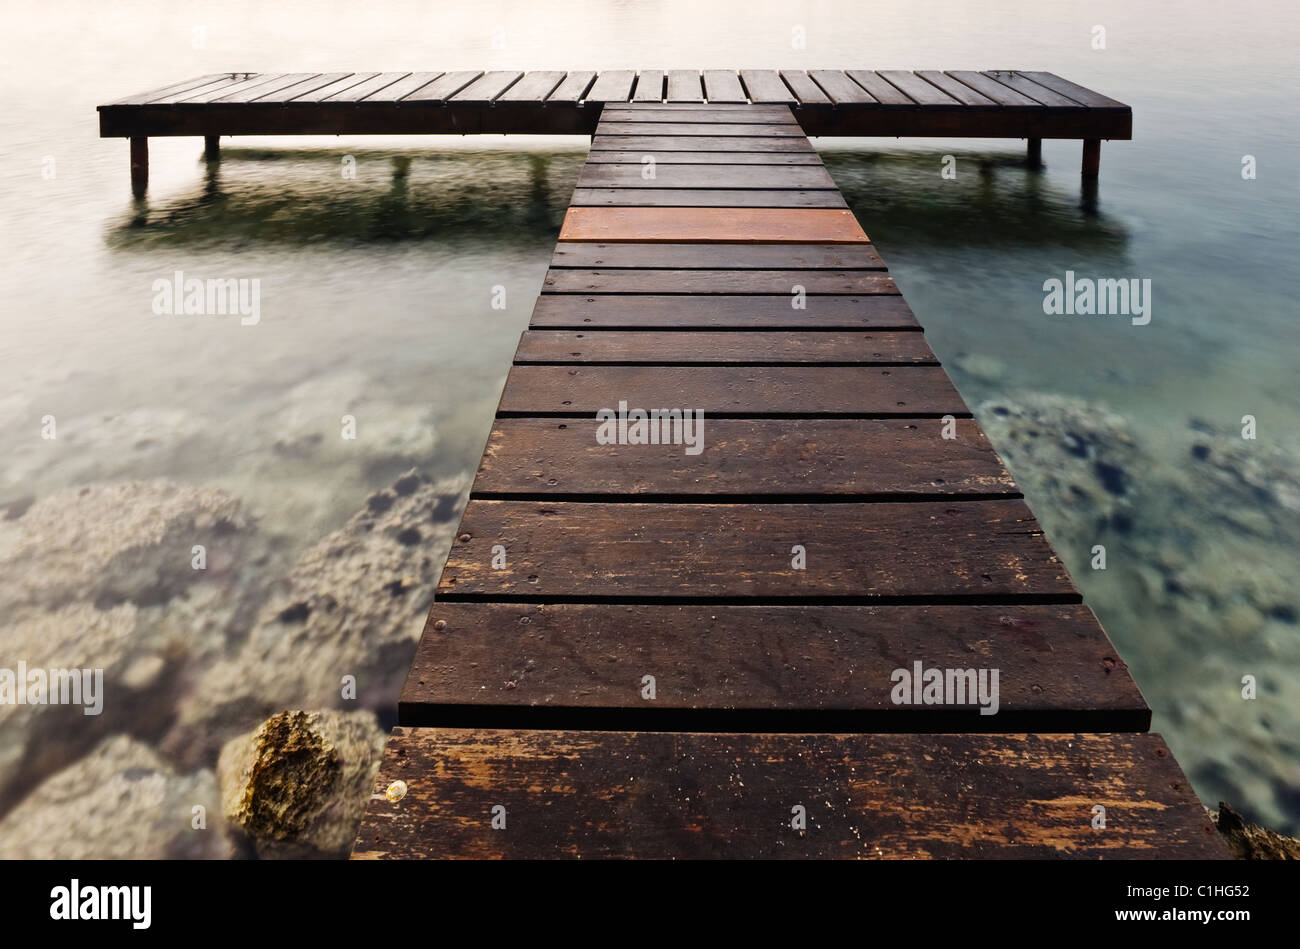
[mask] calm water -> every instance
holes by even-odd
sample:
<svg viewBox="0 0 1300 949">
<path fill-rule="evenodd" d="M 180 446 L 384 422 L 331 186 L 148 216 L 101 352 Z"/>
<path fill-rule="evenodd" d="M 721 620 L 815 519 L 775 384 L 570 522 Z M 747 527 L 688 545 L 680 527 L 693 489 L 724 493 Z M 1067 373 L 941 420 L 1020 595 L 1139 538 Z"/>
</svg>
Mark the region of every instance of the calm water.
<svg viewBox="0 0 1300 949">
<path fill-rule="evenodd" d="M 1270 3 L 1098 2 L 710 3 L 277 3 L 231 2 L 189 13 L 165 2 L 4 4 L 6 63 L 0 123 L 3 325 L 0 341 L 0 505 L 105 480 L 158 477 L 221 487 L 246 500 L 289 549 L 304 549 L 345 522 L 371 492 L 411 465 L 440 476 L 473 470 L 507 366 L 538 289 L 585 150 L 585 139 L 234 139 L 210 172 L 197 139 L 154 140 L 148 199 L 130 199 L 125 141 L 98 139 L 94 105 L 191 75 L 230 70 L 686 67 L 1044 68 L 1132 104 L 1136 140 L 1104 145 L 1099 191 L 1080 191 L 1078 143 L 1044 143 L 1045 170 L 1025 170 L 1020 142 L 823 140 L 828 164 L 971 405 L 1022 405 L 1043 392 L 1103 404 L 1124 422 L 1135 446 L 1123 527 L 1081 527 L 1045 470 L 1012 460 L 1029 498 L 1142 687 L 1162 731 L 1206 802 L 1227 798 L 1258 819 L 1295 832 L 1300 825 L 1299 511 L 1277 504 L 1252 534 L 1224 507 L 1243 503 L 1194 470 L 1188 449 L 1198 436 L 1226 452 L 1262 451 L 1294 486 L 1300 436 L 1295 285 L 1300 192 L 1295 173 L 1298 8 Z M 1082 275 L 1150 278 L 1154 292 L 1152 324 L 1042 314 L 1042 281 L 1070 269 Z M 151 282 L 180 269 L 194 276 L 260 277 L 262 322 L 153 316 Z M 350 405 L 392 425 L 344 463 L 312 466 L 280 457 L 272 447 L 295 426 L 333 427 Z M 58 449 L 38 437 L 44 414 L 59 418 Z M 1087 565 L 1093 542 L 1112 547 L 1105 573 Z M 1239 696 L 1241 674 L 1260 676 L 1258 699 Z M 1237 437 L 1244 414 L 1257 416 L 1258 442 Z M 942 155 L 957 156 L 957 180 L 940 178 Z M 1242 156 L 1256 158 L 1258 179 L 1242 180 Z M 356 179 L 340 176 L 343 155 L 356 158 Z M 1105 26 L 1106 50 L 1092 49 L 1093 26 Z M 506 309 L 491 307 L 494 286 L 505 287 Z"/>
</svg>

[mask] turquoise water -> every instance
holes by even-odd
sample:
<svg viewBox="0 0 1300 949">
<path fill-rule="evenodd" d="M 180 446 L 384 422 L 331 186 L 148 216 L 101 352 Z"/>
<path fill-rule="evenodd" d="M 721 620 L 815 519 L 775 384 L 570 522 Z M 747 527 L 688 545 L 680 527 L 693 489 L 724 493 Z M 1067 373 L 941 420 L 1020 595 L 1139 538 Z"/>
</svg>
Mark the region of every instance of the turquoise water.
<svg viewBox="0 0 1300 949">
<path fill-rule="evenodd" d="M 223 488 L 254 506 L 287 552 L 302 551 L 344 523 L 375 490 L 412 465 L 440 477 L 473 472 L 512 351 L 534 301 L 585 150 L 585 139 L 233 139 L 210 170 L 195 139 L 154 140 L 148 198 L 131 200 L 125 141 L 98 139 L 94 105 L 186 76 L 228 70 L 688 67 L 1046 68 L 1133 105 L 1134 141 L 1104 144 L 1097 191 L 1080 188 L 1078 143 L 1045 142 L 1043 170 L 1025 169 L 1022 142 L 821 140 L 830 170 L 889 265 L 966 400 L 977 409 L 1156 712 L 1156 722 L 1206 802 L 1227 798 L 1252 817 L 1295 832 L 1300 826 L 1300 594 L 1300 513 L 1285 500 L 1300 468 L 1294 251 L 1299 244 L 1297 8 L 1273 3 L 1205 3 L 953 3 L 481 3 L 445 9 L 412 2 L 365 6 L 234 2 L 183 10 L 166 3 L 5 5 L 6 53 L 0 145 L 3 330 L 0 340 L 0 507 L 103 481 L 158 477 Z M 1131 436 L 1122 517 L 1086 518 L 1052 485 L 1052 455 L 1016 458 L 991 407 L 1009 406 L 1013 418 L 1042 394 L 1084 400 L 1083 413 L 1113 412 Z M 260 278 L 261 323 L 154 316 L 151 284 L 179 269 L 196 276 Z M 1152 323 L 1044 315 L 1042 282 L 1065 273 L 1152 280 Z M 302 463 L 275 450 L 299 425 L 335 426 L 343 406 L 359 404 L 393 434 L 333 464 Z M 52 445 L 38 436 L 47 413 L 69 436 Z M 1254 465 L 1269 484 L 1244 490 L 1235 470 Z M 1105 573 L 1088 567 L 1093 542 L 1112 550 Z M 1241 699 L 1240 675 L 1259 676 L 1259 698 Z M 1240 439 L 1241 416 L 1257 417 L 1258 439 Z M 1196 466 L 1205 453 L 1229 459 L 1209 474 Z M 957 179 L 941 178 L 943 155 L 956 157 Z M 1244 155 L 1255 156 L 1257 178 L 1241 177 Z M 356 179 L 341 176 L 344 155 L 356 158 Z M 1093 49 L 1094 26 L 1105 27 L 1106 49 Z M 506 308 L 493 309 L 494 287 L 505 287 Z M 286 415 L 286 400 L 312 408 Z"/>
</svg>

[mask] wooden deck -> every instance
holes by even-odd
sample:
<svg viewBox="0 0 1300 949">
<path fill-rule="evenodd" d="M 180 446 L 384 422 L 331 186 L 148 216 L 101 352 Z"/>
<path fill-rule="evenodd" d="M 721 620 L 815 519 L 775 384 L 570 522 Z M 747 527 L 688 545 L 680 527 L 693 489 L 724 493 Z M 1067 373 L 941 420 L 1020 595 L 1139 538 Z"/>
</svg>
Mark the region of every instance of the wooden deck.
<svg viewBox="0 0 1300 949">
<path fill-rule="evenodd" d="M 1018 488 L 932 352 L 918 323 L 786 105 L 752 105 L 720 117 L 714 105 L 664 103 L 605 107 L 529 328 L 523 335 L 410 675 L 353 857 L 1226 857 L 1226 851 L 1161 738 L 1147 733 L 1151 710 L 1033 517 Z M 621 407 L 705 412 L 699 452 L 682 443 L 598 442 L 596 414 Z M 930 702 L 920 686 L 927 670 L 969 670 L 972 693 Z M 698 157 L 645 171 L 644 154 Z M 998 675 L 995 713 L 974 685 Z M 898 670 L 921 673 L 914 688 L 896 689 Z"/>
<path fill-rule="evenodd" d="M 772 132 L 753 105 L 792 109 L 797 127 L 788 135 L 792 165 L 811 152 L 803 136 L 843 136 L 1027 138 L 1031 160 L 1036 162 L 1042 138 L 1083 139 L 1083 175 L 1097 175 L 1101 139 L 1131 139 L 1132 122 L 1130 106 L 1048 72 L 1035 71 L 693 70 L 375 72 L 291 73 L 220 73 L 196 77 L 99 106 L 100 136 L 131 138 L 133 183 L 138 193 L 147 186 L 149 136 L 204 136 L 211 156 L 221 135 L 500 133 L 531 134 L 593 134 L 603 113 L 650 106 L 623 134 L 624 151 L 646 150 L 639 127 L 674 139 L 673 148 L 695 152 L 750 153 L 751 138 L 767 137 Z M 682 136 L 661 126 L 664 115 L 682 119 L 675 106 L 694 103 L 703 107 L 688 123 L 716 123 L 716 131 Z M 734 135 L 726 129 L 735 124 L 747 124 L 752 135 Z M 603 181 L 602 169 L 592 169 L 591 181 Z M 786 152 L 776 147 L 762 150 L 764 156 Z M 682 168 L 683 178 L 704 173 Z"/>
</svg>

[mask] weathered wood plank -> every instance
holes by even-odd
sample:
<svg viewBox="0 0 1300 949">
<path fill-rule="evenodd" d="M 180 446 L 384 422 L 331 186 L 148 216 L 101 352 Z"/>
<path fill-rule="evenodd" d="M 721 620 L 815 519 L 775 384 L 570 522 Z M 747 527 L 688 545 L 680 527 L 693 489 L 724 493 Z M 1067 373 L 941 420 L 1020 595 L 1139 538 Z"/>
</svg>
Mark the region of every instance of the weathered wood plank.
<svg viewBox="0 0 1300 949">
<path fill-rule="evenodd" d="M 904 94 L 874 71 L 866 70 L 846 70 L 846 75 L 868 92 L 883 106 L 915 106 L 914 101 Z"/>
<path fill-rule="evenodd" d="M 760 151 L 756 152 L 730 151 L 684 151 L 660 150 L 653 153 L 656 164 L 717 165 L 734 165 L 739 164 L 780 166 L 785 165 L 822 165 L 822 160 L 815 151 L 783 152 Z M 642 162 L 649 152 L 643 150 L 601 150 L 589 151 L 586 164 L 610 163 L 621 164 Z"/>
<path fill-rule="evenodd" d="M 191 78 L 142 93 L 131 95 L 114 101 L 108 106 L 142 105 L 148 103 L 170 99 L 183 93 L 222 81 L 229 82 L 235 81 L 232 73 L 216 73 Z"/>
<path fill-rule="evenodd" d="M 469 86 L 484 75 L 481 71 L 452 71 L 444 74 L 437 79 L 405 97 L 402 101 L 406 103 L 433 102 L 444 102 Z"/>
<path fill-rule="evenodd" d="M 826 95 L 807 73 L 801 70 L 781 70 L 781 77 L 789 88 L 793 91 L 801 105 L 819 105 L 830 104 L 831 100 Z"/>
<path fill-rule="evenodd" d="M 1058 109 L 1083 109 L 1082 104 L 1069 97 L 1050 88 L 1041 85 L 1012 71 L 984 71 L 984 75 L 1045 106 Z"/>
<path fill-rule="evenodd" d="M 398 102 L 427 86 L 445 74 L 442 72 L 414 72 L 367 97 L 366 101 L 369 106 L 379 103 L 388 104 Z"/>
<path fill-rule="evenodd" d="M 667 101 L 673 103 L 703 103 L 704 99 L 701 72 L 694 70 L 670 70 L 667 74 Z"/>
<path fill-rule="evenodd" d="M 575 188 L 570 201 L 571 208 L 590 207 L 685 208 L 736 209 L 744 208 L 799 209 L 807 208 L 822 209 L 844 208 L 848 205 L 838 190 L 682 189 L 660 188 L 625 188 Z"/>
<path fill-rule="evenodd" d="M 469 105 L 488 105 L 493 103 L 506 91 L 523 77 L 522 71 L 489 71 L 460 91 L 449 97 L 448 102 Z"/>
<path fill-rule="evenodd" d="M 740 70 L 739 74 L 751 101 L 756 104 L 781 103 L 796 104 L 798 101 L 776 70 Z"/>
<path fill-rule="evenodd" d="M 933 419 L 801 419 L 796 426 L 783 419 L 706 419 L 706 450 L 699 455 L 596 443 L 592 426 L 555 418 L 499 418 L 494 421 L 473 489 L 475 496 L 580 498 L 613 497 L 807 499 L 858 497 L 1018 495 L 1016 484 L 973 419 L 957 419 L 953 424 Z M 944 424 L 952 424 L 955 438 L 942 438 Z"/>
<path fill-rule="evenodd" d="M 376 72 L 351 73 L 330 84 L 303 90 L 289 101 L 297 107 L 305 104 L 316 105 L 336 94 L 347 90 L 378 75 Z"/>
<path fill-rule="evenodd" d="M 808 242 L 831 243 L 870 243 L 852 213 L 846 210 L 820 209 L 787 210 L 766 208 L 734 209 L 705 208 L 676 210 L 660 208 L 594 208 L 572 207 L 566 213 L 559 240 L 568 241 L 635 241 L 774 243 Z"/>
<path fill-rule="evenodd" d="M 844 105 L 875 104 L 875 98 L 850 78 L 841 70 L 811 70 L 808 74 L 825 93 L 835 105 Z"/>
<path fill-rule="evenodd" d="M 641 329 L 665 328 L 676 329 L 829 329 L 854 328 L 878 330 L 919 328 L 916 318 L 902 296 L 806 296 L 804 309 L 794 309 L 789 295 L 688 297 L 665 295 L 632 296 L 604 294 L 600 295 L 541 295 L 533 308 L 531 326 L 546 328 Z"/>
<path fill-rule="evenodd" d="M 1050 72 L 1038 71 L 1017 71 L 1018 74 L 1044 87 L 1059 93 L 1091 109 L 1112 109 L 1130 111 L 1129 106 L 1112 98 L 1064 79 Z"/>
<path fill-rule="evenodd" d="M 942 72 L 937 70 L 917 71 L 916 75 L 940 89 L 959 102 L 964 105 L 972 107 L 996 108 L 997 104 L 991 99 L 979 93 Z"/>
<path fill-rule="evenodd" d="M 664 97 L 665 76 L 663 70 L 642 70 L 637 74 L 636 85 L 632 97 L 633 102 L 661 102 Z"/>
<path fill-rule="evenodd" d="M 703 70 L 703 79 L 707 101 L 711 103 L 734 103 L 741 104 L 749 102 L 737 73 L 733 71 L 723 70 Z"/>
<path fill-rule="evenodd" d="M 353 853 L 353 858 L 1086 858 L 1226 858 L 1228 851 L 1159 735 L 756 735 L 635 732 L 515 731 L 396 728 L 390 738 Z M 1094 803 L 1106 807 L 1107 829 L 1097 832 L 1090 824 Z M 399 801 L 389 801 L 384 790 L 400 779 L 409 789 Z M 790 829 L 795 805 L 806 810 L 806 830 Z M 495 806 L 508 816 L 505 832 L 491 829 Z"/>
<path fill-rule="evenodd" d="M 529 103 L 538 104 L 546 100 L 566 77 L 563 71 L 530 71 L 498 97 L 497 102 L 504 103 Z"/>
<path fill-rule="evenodd" d="M 835 182 L 822 166 L 758 166 L 754 165 L 714 166 L 666 165 L 662 168 L 642 162 L 623 164 L 602 163 L 585 165 L 578 179 L 577 187 L 605 188 L 614 187 L 644 188 L 649 187 L 717 189 L 836 189 Z"/>
<path fill-rule="evenodd" d="M 921 106 L 959 107 L 964 103 L 952 96 L 910 71 L 902 70 L 887 70 L 878 72 L 881 77 L 892 84 Z"/>
<path fill-rule="evenodd" d="M 551 262 L 551 268 L 574 267 L 763 270 L 783 268 L 844 270 L 848 269 L 883 270 L 885 265 L 872 245 L 777 244 L 715 244 L 627 243 L 605 244 L 561 241 L 557 243 Z"/>
<path fill-rule="evenodd" d="M 599 131 L 592 140 L 591 150 L 638 150 L 641 154 L 680 151 L 745 152 L 765 154 L 780 152 L 790 152 L 816 155 L 815 150 L 806 137 L 787 136 L 779 137 L 739 136 L 703 136 L 606 134 Z"/>
<path fill-rule="evenodd" d="M 631 70 L 612 70 L 600 72 L 594 84 L 586 95 L 586 100 L 592 102 L 627 102 L 631 96 L 632 89 L 636 79 L 636 73 Z"/>
<path fill-rule="evenodd" d="M 800 287 L 805 294 L 896 294 L 900 291 L 888 273 L 864 271 L 808 270 L 746 270 L 605 268 L 601 269 L 560 269 L 550 271 L 544 278 L 542 292 L 579 294 L 600 293 L 643 294 L 795 294 Z"/>
<path fill-rule="evenodd" d="M 1151 714 L 1126 667 L 1089 609 L 1081 605 L 1019 606 L 784 606 L 525 604 L 454 602 L 434 604 L 399 700 L 399 723 L 408 726 L 529 722 L 531 727 L 669 730 L 687 724 L 693 731 L 846 731 L 863 732 L 1146 731 Z M 957 705 L 895 703 L 895 669 L 913 673 L 917 661 L 932 669 L 971 669 L 998 670 L 996 712 L 980 715 L 978 688 L 972 687 Z M 655 701 L 642 698 L 642 675 L 655 676 Z"/>
<path fill-rule="evenodd" d="M 578 71 L 568 73 L 560 84 L 550 95 L 546 101 L 550 103 L 576 103 L 585 99 L 587 93 L 596 79 L 597 75 L 594 71 Z"/>
<path fill-rule="evenodd" d="M 386 72 L 377 75 L 361 83 L 334 94 L 324 101 L 333 102 L 356 102 L 366 99 L 405 78 L 411 74 L 404 72 Z"/>
<path fill-rule="evenodd" d="M 212 101 L 219 103 L 239 103 L 256 101 L 261 102 L 266 101 L 275 93 L 295 87 L 317 78 L 318 74 L 310 73 L 294 73 L 281 76 L 269 82 L 248 86 L 232 87 Z M 299 92 L 307 90 L 299 88 Z"/>
<path fill-rule="evenodd" d="M 848 367 L 742 367 L 514 366 L 506 379 L 499 412 L 518 414 L 591 414 L 626 401 L 631 407 L 684 407 L 718 415 L 876 416 L 965 415 L 971 414 L 941 367 L 905 366 L 892 369 Z"/>
<path fill-rule="evenodd" d="M 254 86 L 271 79 L 280 74 L 240 74 L 230 74 L 212 83 L 203 83 L 178 89 L 150 100 L 146 105 L 153 106 L 170 106 L 185 102 L 192 101 L 193 97 L 219 95 L 226 91 Z"/>
<path fill-rule="evenodd" d="M 770 145 L 772 137 L 806 138 L 805 134 L 797 122 L 756 124 L 750 123 L 724 123 L 640 121 L 620 121 L 607 123 L 602 122 L 599 130 L 601 135 L 608 138 L 627 136 L 670 136 L 686 140 L 696 137 L 720 138 L 729 136 L 759 139 L 761 144 Z"/>
<path fill-rule="evenodd" d="M 441 577 L 437 598 L 492 597 L 511 599 L 567 598 L 591 602 L 621 598 L 763 600 L 868 603 L 876 598 L 985 602 L 1079 602 L 1079 593 L 1026 506 L 1019 499 L 850 503 L 606 503 L 470 499 Z M 702 404 L 687 398 L 698 390 L 669 401 L 640 401 L 634 393 L 623 395 L 631 406 Z M 628 451 L 685 453 L 688 444 L 626 446 Z M 506 566 L 493 567 L 493 546 L 506 547 Z M 793 566 L 797 546 L 807 553 L 803 569 Z M 866 370 L 814 369 L 803 372 L 822 375 Z M 594 439 L 597 422 L 585 418 L 568 424 L 588 426 Z M 932 370 L 914 367 L 898 373 L 924 374 Z M 705 412 L 704 453 L 710 439 Z M 720 370 L 687 370 L 698 377 Z"/>
<path fill-rule="evenodd" d="M 180 105 L 196 105 L 212 102 L 231 93 L 263 87 L 288 75 L 281 73 L 262 73 L 228 86 L 211 85 L 179 95 L 173 101 Z M 304 78 L 311 74 L 299 74 L 299 79 Z"/>
<path fill-rule="evenodd" d="M 333 86 L 341 80 L 348 78 L 352 74 L 344 72 L 314 74 L 310 77 L 281 88 L 275 88 L 275 84 L 268 85 L 265 90 L 257 89 L 250 92 L 250 100 L 262 105 L 287 103 L 299 96 L 305 95 L 328 86 Z"/>
<path fill-rule="evenodd" d="M 717 104 L 695 108 L 686 108 L 681 105 L 667 104 L 660 107 L 632 104 L 609 104 L 601 111 L 601 124 L 613 122 L 646 122 L 688 124 L 737 124 L 798 126 L 792 112 L 785 106 L 746 106 L 743 110 L 734 108 L 724 108 Z"/>
<path fill-rule="evenodd" d="M 559 331 L 531 330 L 523 333 L 514 360 L 516 364 L 546 363 L 559 364 L 599 363 L 645 365 L 718 364 L 829 364 L 852 365 L 937 364 L 937 359 L 919 332 L 880 333 L 808 331 L 689 332 L 675 331 Z"/>
<path fill-rule="evenodd" d="M 1043 106 L 1038 102 L 979 72 L 973 71 L 954 71 L 946 72 L 951 77 L 993 100 L 1002 108 L 1042 110 Z"/>
</svg>

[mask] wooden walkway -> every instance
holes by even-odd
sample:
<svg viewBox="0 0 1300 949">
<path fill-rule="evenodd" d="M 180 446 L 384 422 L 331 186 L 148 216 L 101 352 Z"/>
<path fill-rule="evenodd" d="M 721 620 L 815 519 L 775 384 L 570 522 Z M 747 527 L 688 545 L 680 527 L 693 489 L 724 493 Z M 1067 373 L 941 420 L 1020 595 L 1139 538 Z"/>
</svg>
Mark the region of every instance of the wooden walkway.
<svg viewBox="0 0 1300 949">
<path fill-rule="evenodd" d="M 606 105 L 529 328 L 523 335 L 401 702 L 353 857 L 1226 857 L 1216 833 L 1151 722 L 1142 696 L 937 358 L 889 274 L 786 105 L 655 105 Z M 659 427 L 654 443 L 641 439 L 634 409 L 704 411 L 702 429 Z M 599 430 L 602 410 L 625 411 L 628 427 Z"/>
<path fill-rule="evenodd" d="M 101 137 L 130 137 L 133 186 L 141 193 L 147 185 L 149 136 L 204 136 L 210 157 L 216 155 L 220 135 L 499 133 L 540 134 L 593 134 L 605 108 L 706 104 L 710 112 L 764 104 L 793 109 L 798 135 L 843 136 L 1027 138 L 1031 162 L 1040 159 L 1042 138 L 1083 140 L 1083 175 L 1098 175 L 1101 139 L 1131 139 L 1132 116 L 1128 105 L 1045 71 L 818 70 L 692 70 L 372 72 L 294 73 L 220 73 L 196 77 L 98 106 Z M 693 151 L 728 145 L 725 131 L 704 142 L 683 142 Z M 655 108 L 641 118 L 653 124 L 663 108 Z M 635 133 L 629 130 L 628 148 L 636 150 Z"/>
</svg>

